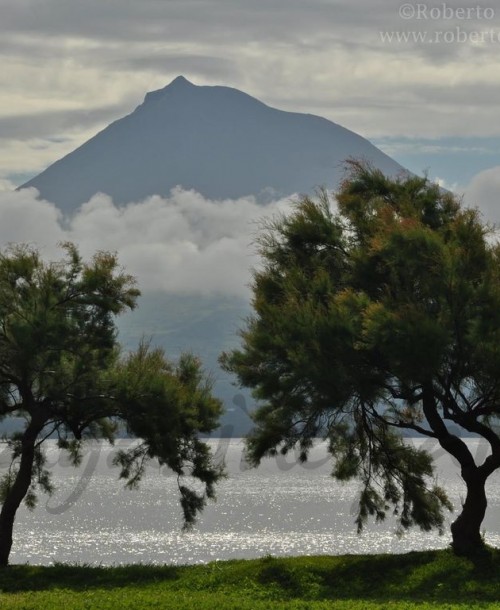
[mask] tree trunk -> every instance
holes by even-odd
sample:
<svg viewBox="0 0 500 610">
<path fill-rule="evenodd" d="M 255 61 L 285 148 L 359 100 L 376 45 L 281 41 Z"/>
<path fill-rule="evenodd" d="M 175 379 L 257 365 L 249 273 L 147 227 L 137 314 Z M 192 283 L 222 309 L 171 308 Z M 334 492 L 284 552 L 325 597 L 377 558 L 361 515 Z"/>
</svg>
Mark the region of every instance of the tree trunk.
<svg viewBox="0 0 500 610">
<path fill-rule="evenodd" d="M 7 566 L 12 545 L 13 537 L 13 528 L 16 513 L 30 486 L 32 478 L 32 472 L 35 454 L 35 446 L 38 435 L 43 427 L 43 423 L 31 420 L 22 437 L 22 448 L 19 468 L 15 480 L 7 494 L 0 513 L 0 567 Z"/>
<path fill-rule="evenodd" d="M 485 489 L 486 477 L 475 468 L 466 473 L 462 469 L 462 474 L 466 483 L 467 489 L 466 499 L 461 513 L 451 526 L 452 538 L 452 546 L 455 552 L 460 555 L 474 555 L 482 552 L 485 548 L 484 542 L 481 536 L 480 527 L 485 515 L 487 504 L 487 499 Z"/>
</svg>

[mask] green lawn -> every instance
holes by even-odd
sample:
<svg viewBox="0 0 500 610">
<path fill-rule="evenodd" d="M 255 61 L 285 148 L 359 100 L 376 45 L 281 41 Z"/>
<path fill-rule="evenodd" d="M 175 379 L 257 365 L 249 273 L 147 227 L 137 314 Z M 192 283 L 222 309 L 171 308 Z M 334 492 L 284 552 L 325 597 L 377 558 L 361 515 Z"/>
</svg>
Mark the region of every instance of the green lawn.
<svg viewBox="0 0 500 610">
<path fill-rule="evenodd" d="M 57 565 L 53 567 L 11 566 L 0 571 L 0 609 L 5 610 L 73 610 L 144 609 L 209 610 L 319 609 L 366 610 L 389 608 L 464 608 L 500 608 L 500 551 L 494 551 L 490 559 L 472 561 L 456 557 L 449 551 L 433 551 L 398 555 L 280 558 L 264 558 L 259 560 L 218 562 L 205 565 L 180 567 L 130 566 L 113 568 Z"/>
</svg>

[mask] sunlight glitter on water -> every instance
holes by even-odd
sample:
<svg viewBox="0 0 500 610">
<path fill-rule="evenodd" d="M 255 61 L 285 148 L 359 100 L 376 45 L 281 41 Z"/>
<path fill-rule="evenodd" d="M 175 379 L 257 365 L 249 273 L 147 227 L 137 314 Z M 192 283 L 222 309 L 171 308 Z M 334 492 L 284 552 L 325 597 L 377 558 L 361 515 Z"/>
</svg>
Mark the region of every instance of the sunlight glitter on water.
<svg viewBox="0 0 500 610">
<path fill-rule="evenodd" d="M 219 485 L 217 503 L 208 505 L 193 533 L 183 533 L 175 478 L 163 469 L 151 467 L 139 491 L 127 491 L 117 479 L 117 469 L 111 466 L 114 449 L 102 443 L 90 449 L 78 471 L 72 469 L 54 446 L 49 452 L 49 464 L 58 492 L 50 498 L 43 497 L 35 511 L 20 510 L 16 521 L 14 546 L 11 559 L 13 563 L 49 564 L 58 561 L 109 565 L 135 562 L 184 564 L 235 558 L 248 558 L 268 555 L 298 555 L 399 552 L 446 547 L 451 540 L 447 531 L 444 536 L 412 530 L 401 538 L 395 536 L 395 524 L 389 520 L 382 524 L 370 524 L 362 535 L 357 536 L 354 523 L 358 485 L 354 483 L 340 485 L 329 476 L 332 463 L 324 458 L 324 446 L 315 447 L 308 464 L 302 466 L 291 456 L 277 460 L 266 460 L 258 470 L 248 470 L 242 460 L 242 443 L 238 440 L 220 442 L 212 440 L 213 448 L 224 447 L 229 478 Z M 434 447 L 440 483 L 446 488 L 457 508 L 465 491 L 455 464 Z M 495 474 L 488 486 L 489 510 L 484 523 L 487 542 L 500 547 L 500 524 L 497 517 L 500 506 L 500 477 Z M 474 441 L 468 441 L 479 455 L 483 449 Z"/>
</svg>

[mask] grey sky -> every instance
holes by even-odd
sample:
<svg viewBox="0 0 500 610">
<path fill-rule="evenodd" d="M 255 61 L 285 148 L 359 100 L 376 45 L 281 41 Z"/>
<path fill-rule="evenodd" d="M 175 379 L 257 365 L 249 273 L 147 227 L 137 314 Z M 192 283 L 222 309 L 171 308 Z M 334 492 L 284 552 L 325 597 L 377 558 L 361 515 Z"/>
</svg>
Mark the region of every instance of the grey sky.
<svg viewBox="0 0 500 610">
<path fill-rule="evenodd" d="M 0 0 L 0 57 L 0 180 L 31 176 L 96 133 L 114 119 L 133 110 L 148 91 L 161 88 L 180 73 L 198 84 L 222 84 L 237 87 L 269 104 L 285 109 L 320 114 L 371 139 L 416 138 L 438 141 L 444 137 L 496 138 L 500 138 L 500 123 L 497 119 L 500 94 L 500 10 L 487 3 L 402 2 L 391 0 L 251 0 L 43 0 Z M 395 40 L 401 33 L 409 35 L 408 43 Z M 392 42 L 380 38 L 387 33 L 394 36 Z"/>
</svg>

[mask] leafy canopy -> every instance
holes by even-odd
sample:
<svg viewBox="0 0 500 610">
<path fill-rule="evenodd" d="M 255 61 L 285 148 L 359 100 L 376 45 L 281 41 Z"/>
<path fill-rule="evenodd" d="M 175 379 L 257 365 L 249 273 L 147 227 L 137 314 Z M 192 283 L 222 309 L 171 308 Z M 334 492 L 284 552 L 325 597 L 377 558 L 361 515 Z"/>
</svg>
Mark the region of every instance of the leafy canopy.
<svg viewBox="0 0 500 610">
<path fill-rule="evenodd" d="M 35 249 L 25 245 L 12 247 L 0 253 L 0 418 L 19 416 L 26 420 L 25 429 L 6 438 L 11 450 L 12 464 L 0 482 L 0 499 L 3 505 L 0 524 L 11 522 L 22 498 L 30 508 L 35 505 L 37 488 L 50 493 L 52 489 L 49 473 L 44 467 L 43 442 L 51 435 L 57 437 L 59 446 L 69 452 L 76 466 L 80 460 L 83 441 L 101 437 L 112 442 L 120 424 L 140 440 L 127 452 L 119 452 L 117 462 L 129 486 L 137 485 L 149 459 L 156 458 L 177 473 L 185 524 L 190 525 L 208 497 L 213 497 L 215 484 L 222 474 L 221 469 L 214 463 L 208 447 L 197 438 L 199 433 L 214 430 L 221 411 L 221 403 L 211 395 L 211 384 L 202 371 L 200 362 L 192 355 L 184 355 L 177 364 L 170 362 L 162 351 L 144 343 L 134 352 L 122 356 L 118 345 L 115 316 L 135 306 L 139 292 L 132 277 L 121 270 L 115 255 L 100 251 L 88 263 L 83 261 L 74 244 L 64 244 L 65 258 L 59 262 L 45 263 Z M 186 476 L 192 476 L 202 484 L 193 489 L 184 482 Z"/>
<path fill-rule="evenodd" d="M 381 520 L 392 507 L 403 530 L 415 524 L 426 530 L 443 527 L 443 508 L 452 509 L 444 491 L 434 483 L 431 455 L 403 441 L 399 432 L 404 429 L 434 438 L 465 466 L 477 467 L 456 430 L 482 435 L 491 445 L 491 454 L 482 466 L 485 476 L 500 466 L 500 440 L 496 432 L 500 410 L 500 250 L 476 210 L 463 208 L 454 196 L 422 177 L 406 176 L 393 180 L 365 164 L 353 161 L 337 196 L 337 209 L 324 190 L 316 198 L 302 197 L 291 215 L 278 217 L 265 225 L 258 242 L 263 265 L 253 276 L 253 313 L 242 333 L 242 348 L 222 355 L 222 366 L 236 374 L 240 384 L 251 388 L 260 405 L 254 415 L 256 427 L 247 440 L 249 457 L 257 465 L 261 458 L 298 447 L 304 461 L 315 437 L 324 437 L 335 460 L 333 476 L 340 480 L 359 478 L 363 484 L 357 521 L 360 530 L 370 514 Z"/>
</svg>

